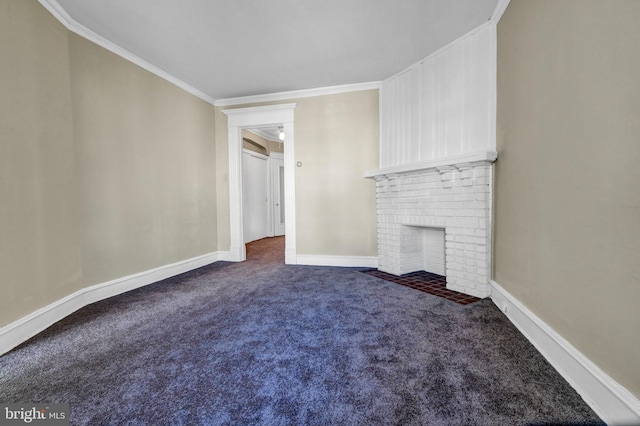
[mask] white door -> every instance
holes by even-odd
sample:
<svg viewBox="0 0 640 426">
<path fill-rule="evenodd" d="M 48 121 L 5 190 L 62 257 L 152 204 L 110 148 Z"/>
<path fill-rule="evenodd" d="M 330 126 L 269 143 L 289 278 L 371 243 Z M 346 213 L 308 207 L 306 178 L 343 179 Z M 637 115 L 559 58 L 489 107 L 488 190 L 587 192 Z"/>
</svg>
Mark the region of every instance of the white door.
<svg viewBox="0 0 640 426">
<path fill-rule="evenodd" d="M 272 153 L 271 164 L 271 173 L 272 205 L 273 231 L 275 236 L 280 236 L 285 234 L 285 204 L 284 181 L 284 159 L 276 157 L 276 153 Z"/>
<path fill-rule="evenodd" d="M 268 233 L 268 176 L 267 157 L 248 151 L 243 151 L 243 209 L 244 241 L 245 243 L 267 237 Z"/>
</svg>

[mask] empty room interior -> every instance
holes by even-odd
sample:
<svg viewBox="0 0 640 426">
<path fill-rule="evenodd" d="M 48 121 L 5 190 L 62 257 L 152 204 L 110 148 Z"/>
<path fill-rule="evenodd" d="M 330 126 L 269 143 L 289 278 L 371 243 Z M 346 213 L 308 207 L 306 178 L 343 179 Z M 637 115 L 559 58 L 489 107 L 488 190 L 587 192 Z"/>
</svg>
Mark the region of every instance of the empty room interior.
<svg viewBox="0 0 640 426">
<path fill-rule="evenodd" d="M 640 35 L 640 0 L 472 0 L 342 1 L 0 0 L 0 405 L 0 419 L 16 419 L 60 405 L 71 424 L 365 424 L 445 425 L 640 424 Z"/>
</svg>

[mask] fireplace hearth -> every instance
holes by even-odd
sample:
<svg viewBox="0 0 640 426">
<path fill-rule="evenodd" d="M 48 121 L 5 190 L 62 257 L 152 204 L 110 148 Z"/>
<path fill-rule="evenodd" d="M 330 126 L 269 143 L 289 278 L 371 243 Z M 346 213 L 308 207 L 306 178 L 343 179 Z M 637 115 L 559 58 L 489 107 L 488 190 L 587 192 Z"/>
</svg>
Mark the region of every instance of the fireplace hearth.
<svg viewBox="0 0 640 426">
<path fill-rule="evenodd" d="M 396 276 L 422 270 L 446 276 L 448 289 L 482 298 L 489 295 L 491 240 L 490 225 L 491 213 L 491 163 L 496 157 L 481 161 L 421 167 L 402 171 L 383 171 L 373 172 L 368 176 L 376 179 L 376 189 L 378 228 L 378 269 Z M 435 268 L 443 262 L 444 271 Z M 438 238 L 442 238 L 443 244 L 438 244 Z"/>
</svg>

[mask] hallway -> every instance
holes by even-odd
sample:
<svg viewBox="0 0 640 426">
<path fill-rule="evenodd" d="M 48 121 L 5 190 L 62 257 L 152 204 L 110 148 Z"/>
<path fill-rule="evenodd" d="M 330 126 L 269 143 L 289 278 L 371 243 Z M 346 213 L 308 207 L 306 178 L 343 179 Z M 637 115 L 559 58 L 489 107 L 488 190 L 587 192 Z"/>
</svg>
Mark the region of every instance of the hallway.
<svg viewBox="0 0 640 426">
<path fill-rule="evenodd" d="M 250 242 L 246 244 L 246 261 L 258 261 L 267 264 L 284 264 L 285 260 L 284 256 L 285 244 L 285 236 L 280 236 L 276 237 L 270 237 Z"/>
</svg>

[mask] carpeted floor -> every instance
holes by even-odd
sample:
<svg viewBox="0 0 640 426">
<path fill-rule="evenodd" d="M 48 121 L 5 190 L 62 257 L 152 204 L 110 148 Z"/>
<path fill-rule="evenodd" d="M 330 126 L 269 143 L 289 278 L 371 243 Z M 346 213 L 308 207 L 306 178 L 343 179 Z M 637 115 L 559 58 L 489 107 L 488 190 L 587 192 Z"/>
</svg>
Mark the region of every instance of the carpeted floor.
<svg viewBox="0 0 640 426">
<path fill-rule="evenodd" d="M 227 425 L 485 425 L 601 424 L 596 415 L 488 299 L 465 306 L 361 273 L 358 269 L 282 265 L 282 238 L 258 241 L 248 247 L 248 261 L 236 264 L 220 262 L 86 307 L 0 358 L 0 402 L 70 402 L 72 424 Z"/>
</svg>

